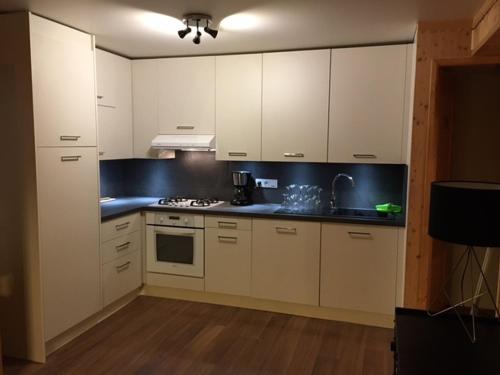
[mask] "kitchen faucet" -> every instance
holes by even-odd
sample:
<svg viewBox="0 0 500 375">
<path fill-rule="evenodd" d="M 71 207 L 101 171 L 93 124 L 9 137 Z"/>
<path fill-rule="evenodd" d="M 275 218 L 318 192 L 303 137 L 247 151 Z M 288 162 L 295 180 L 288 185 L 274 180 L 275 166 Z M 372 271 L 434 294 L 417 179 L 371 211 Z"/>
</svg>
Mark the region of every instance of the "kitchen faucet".
<svg viewBox="0 0 500 375">
<path fill-rule="evenodd" d="M 336 209 L 336 190 L 335 192 L 336 184 L 337 180 L 343 177 L 344 177 L 350 180 L 352 187 L 355 187 L 355 183 L 353 177 L 347 174 L 343 173 L 338 173 L 333 179 L 331 185 L 332 190 L 330 204 L 332 209 Z"/>
</svg>

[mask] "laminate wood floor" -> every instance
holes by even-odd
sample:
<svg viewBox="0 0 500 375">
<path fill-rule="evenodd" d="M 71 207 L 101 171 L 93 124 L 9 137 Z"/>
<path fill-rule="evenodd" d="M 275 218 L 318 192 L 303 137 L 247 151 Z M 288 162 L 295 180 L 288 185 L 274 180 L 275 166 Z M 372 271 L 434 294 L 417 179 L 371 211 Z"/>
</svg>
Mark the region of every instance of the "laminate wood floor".
<svg viewBox="0 0 500 375">
<path fill-rule="evenodd" d="M 110 317 L 51 355 L 45 365 L 28 364 L 17 361 L 7 361 L 6 374 L 216 374 L 296 374 L 381 375 L 392 374 L 393 364 L 390 342 L 393 336 L 393 330 L 232 307 L 141 296 Z"/>
</svg>

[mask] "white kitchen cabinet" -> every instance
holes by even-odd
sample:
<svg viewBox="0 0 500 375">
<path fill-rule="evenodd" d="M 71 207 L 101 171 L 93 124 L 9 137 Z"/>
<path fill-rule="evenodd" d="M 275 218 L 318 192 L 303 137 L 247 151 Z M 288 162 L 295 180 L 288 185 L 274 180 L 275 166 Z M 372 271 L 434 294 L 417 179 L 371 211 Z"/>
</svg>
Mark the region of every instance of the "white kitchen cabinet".
<svg viewBox="0 0 500 375">
<path fill-rule="evenodd" d="M 96 128 L 96 104 L 94 64 L 94 41 L 91 35 L 67 27 L 34 15 L 29 14 L 30 26 L 31 50 L 33 105 L 35 124 L 35 136 L 36 146 L 96 146 L 97 139 Z"/>
<path fill-rule="evenodd" d="M 205 228 L 205 290 L 209 292 L 221 293 L 248 296 L 250 295 L 251 243 L 252 232 L 248 230 L 235 230 L 227 229 Z"/>
<path fill-rule="evenodd" d="M 330 50 L 311 50 L 290 52 L 268 53 L 263 54 L 263 93 L 262 116 L 262 161 L 282 161 L 327 162 L 327 156 L 330 60 Z"/>
<path fill-rule="evenodd" d="M 142 285 L 142 263 L 140 251 L 136 251 L 120 257 L 110 262 L 103 265 L 103 298 L 104 306 L 106 306 L 138 288 Z"/>
<path fill-rule="evenodd" d="M 158 105 L 158 128 L 160 134 L 215 134 L 215 56 L 202 57 L 170 58 L 157 60 L 158 68 L 157 79 Z"/>
<path fill-rule="evenodd" d="M 132 233 L 141 229 L 142 222 L 140 213 L 135 213 L 128 215 L 124 216 L 114 219 L 107 221 L 101 224 L 101 241 L 103 242 L 118 238 L 124 235 Z"/>
<path fill-rule="evenodd" d="M 133 149 L 135 158 L 153 158 L 157 157 L 157 152 L 151 148 L 151 142 L 159 134 L 158 125 L 158 82 L 157 78 L 158 70 L 158 59 L 148 59 L 146 60 L 136 60 L 132 61 L 132 81 L 133 103 Z"/>
<path fill-rule="evenodd" d="M 405 90 L 407 66 L 407 45 L 380 46 L 332 49 L 330 123 L 328 157 L 328 162 L 365 163 L 393 163 L 398 164 L 403 162 L 403 129 L 407 122 L 405 114 Z"/>
<path fill-rule="evenodd" d="M 39 147 L 36 151 L 37 157 L 38 213 L 43 302 L 45 326 L 45 339 L 49 340 L 95 313 L 101 308 L 100 289 L 99 222 L 99 197 L 97 173 L 97 152 L 95 147 L 52 148 Z"/>
<path fill-rule="evenodd" d="M 398 229 L 393 227 L 331 223 L 323 223 L 321 233 L 321 285 L 320 306 L 384 314 L 393 314 L 395 309 L 398 240 Z"/>
<path fill-rule="evenodd" d="M 96 56 L 97 92 L 98 114 L 99 144 L 99 154 L 101 160 L 120 159 L 133 158 L 132 103 L 132 77 L 131 64 L 130 60 L 102 50 L 96 49 Z"/>
<path fill-rule="evenodd" d="M 261 160 L 261 139 L 262 87 L 262 54 L 246 54 L 240 55 L 216 56 L 216 63 L 216 160 Z"/>
<path fill-rule="evenodd" d="M 136 232 L 128 233 L 124 234 L 117 238 L 112 239 L 101 243 L 101 258 L 103 264 L 107 263 L 120 257 L 121 256 L 129 254 L 136 251 L 140 251 L 141 247 L 141 230 L 134 231 Z"/>
<path fill-rule="evenodd" d="M 252 271 L 251 288 L 253 297 L 274 300 L 319 306 L 320 240 L 320 223 L 310 222 L 258 219 L 254 219 L 252 237 Z"/>
</svg>

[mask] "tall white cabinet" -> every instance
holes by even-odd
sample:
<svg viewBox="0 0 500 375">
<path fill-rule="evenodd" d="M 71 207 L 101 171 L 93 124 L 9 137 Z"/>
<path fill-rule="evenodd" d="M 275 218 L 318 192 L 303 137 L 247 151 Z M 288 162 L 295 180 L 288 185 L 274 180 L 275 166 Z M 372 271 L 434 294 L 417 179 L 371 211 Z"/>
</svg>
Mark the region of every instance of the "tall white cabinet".
<svg viewBox="0 0 500 375">
<path fill-rule="evenodd" d="M 133 158 L 133 151 L 132 104 L 132 82 L 131 60 L 96 48 L 96 69 L 97 87 L 99 150 L 99 157 L 101 160 L 120 159 Z"/>
<path fill-rule="evenodd" d="M 272 53 L 263 54 L 262 140 L 262 160 L 277 161 L 327 162 L 327 154 L 329 91 L 330 61 L 330 50 L 301 51 Z"/>
<path fill-rule="evenodd" d="M 257 161 L 261 160 L 261 142 L 262 90 L 262 54 L 246 54 L 240 55 L 216 56 L 216 63 L 216 156 L 217 160 L 250 160 Z"/>
<path fill-rule="evenodd" d="M 8 176 L 8 185 L 16 186 L 14 191 L 7 186 L 1 187 L 2 196 L 8 196 L 10 201 L 2 203 L 2 213 L 9 221 L 2 220 L 2 247 L 0 259 L 0 275 L 11 275 L 13 281 L 12 290 L 0 302 L 0 311 L 7 311 L 10 318 L 5 322 L 0 318 L 0 327 L 6 354 L 38 361 L 45 361 L 46 347 L 53 339 L 98 311 L 102 305 L 100 294 L 99 213 L 94 40 L 92 36 L 26 12 L 0 15 L 0 32 L 10 37 L 0 40 L 3 52 L 0 57 L 0 102 L 10 104 L 1 108 L 2 119 L 6 121 L 5 137 L 1 141 L 1 148 L 13 157 L 1 159 L 0 163 Z"/>
<path fill-rule="evenodd" d="M 389 45 L 368 47 L 332 49 L 329 147 L 328 162 L 366 163 L 391 163 L 398 164 L 403 162 L 404 126 L 408 126 L 405 114 L 407 75 L 407 45 Z"/>
</svg>

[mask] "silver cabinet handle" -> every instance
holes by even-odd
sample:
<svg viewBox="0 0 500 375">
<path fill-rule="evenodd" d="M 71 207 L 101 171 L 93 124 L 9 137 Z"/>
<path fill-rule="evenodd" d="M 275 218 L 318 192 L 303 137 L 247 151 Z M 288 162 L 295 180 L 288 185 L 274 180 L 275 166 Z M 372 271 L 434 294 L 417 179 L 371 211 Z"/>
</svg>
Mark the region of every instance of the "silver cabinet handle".
<svg viewBox="0 0 500 375">
<path fill-rule="evenodd" d="M 115 229 L 118 230 L 126 229 L 130 224 L 130 222 L 126 222 L 124 223 L 115 225 Z"/>
<path fill-rule="evenodd" d="M 103 99 L 104 96 L 102 95 L 97 95 L 97 99 Z"/>
<path fill-rule="evenodd" d="M 237 237 L 219 236 L 218 237 L 219 242 L 232 243 L 237 243 Z"/>
<path fill-rule="evenodd" d="M 247 154 L 246 152 L 228 152 L 228 156 L 244 157 L 248 155 Z"/>
<path fill-rule="evenodd" d="M 131 243 L 129 240 L 128 242 L 126 242 L 120 245 L 117 245 L 115 248 L 117 252 L 119 252 L 129 248 Z"/>
<path fill-rule="evenodd" d="M 61 156 L 61 162 L 78 161 L 81 157 L 81 155 L 76 155 L 72 156 Z"/>
<path fill-rule="evenodd" d="M 123 271 L 129 268 L 131 264 L 131 261 L 129 261 L 121 265 L 117 266 L 116 265 L 116 269 L 118 273 Z"/>
<path fill-rule="evenodd" d="M 237 223 L 235 222 L 229 222 L 219 221 L 218 223 L 218 227 L 221 228 L 232 229 L 236 229 L 237 227 Z"/>
<path fill-rule="evenodd" d="M 377 156 L 374 154 L 353 154 L 354 159 L 355 158 L 362 159 L 375 159 Z"/>
<path fill-rule="evenodd" d="M 286 234 L 295 234 L 297 233 L 297 229 L 292 227 L 275 227 L 275 229 L 277 233 Z"/>
<path fill-rule="evenodd" d="M 196 127 L 194 126 L 183 125 L 175 127 L 179 130 L 192 130 Z"/>
<path fill-rule="evenodd" d="M 372 238 L 372 234 L 368 232 L 359 232 L 349 231 L 348 233 L 351 238 L 360 239 L 370 239 Z"/>
<path fill-rule="evenodd" d="M 78 141 L 81 136 L 60 136 L 60 140 L 63 141 Z"/>
<path fill-rule="evenodd" d="M 99 154 L 99 156 L 102 156 L 106 153 L 104 151 L 100 151 Z"/>
<path fill-rule="evenodd" d="M 300 158 L 304 157 L 304 154 L 302 153 L 283 153 L 284 157 Z"/>
</svg>

